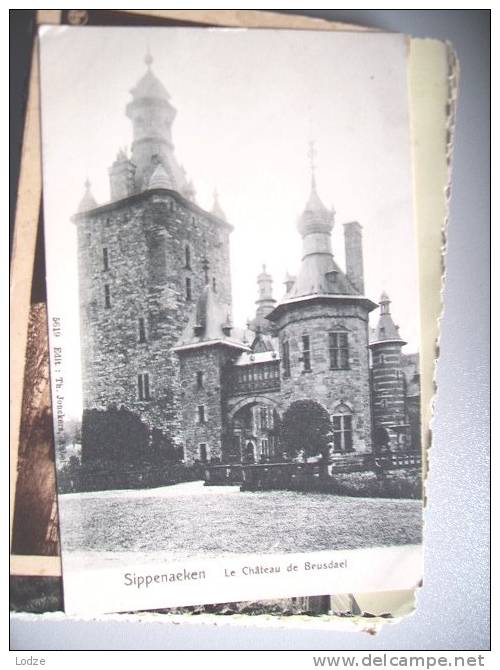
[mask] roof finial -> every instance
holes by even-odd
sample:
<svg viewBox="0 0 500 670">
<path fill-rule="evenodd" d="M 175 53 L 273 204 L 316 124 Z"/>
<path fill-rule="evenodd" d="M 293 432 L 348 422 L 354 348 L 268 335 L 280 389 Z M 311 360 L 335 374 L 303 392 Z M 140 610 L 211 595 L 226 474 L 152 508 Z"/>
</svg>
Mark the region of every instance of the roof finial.
<svg viewBox="0 0 500 670">
<path fill-rule="evenodd" d="M 308 156 L 310 161 L 311 179 L 311 185 L 314 190 L 316 187 L 315 172 L 317 167 L 315 162 L 316 154 L 315 143 L 313 139 L 309 143 L 309 147 Z"/>
<path fill-rule="evenodd" d="M 89 177 L 87 176 L 84 183 L 85 189 L 87 192 L 90 191 L 91 183 Z"/>
<path fill-rule="evenodd" d="M 147 46 L 147 50 L 146 55 L 144 61 L 149 70 L 150 69 L 153 62 L 153 58 L 151 54 L 149 44 Z"/>
</svg>

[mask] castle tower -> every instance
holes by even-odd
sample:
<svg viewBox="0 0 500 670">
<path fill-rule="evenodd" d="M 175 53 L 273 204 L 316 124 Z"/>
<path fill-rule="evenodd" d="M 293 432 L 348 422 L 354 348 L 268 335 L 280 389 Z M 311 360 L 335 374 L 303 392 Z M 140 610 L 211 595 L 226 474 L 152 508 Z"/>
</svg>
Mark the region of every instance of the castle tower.
<svg viewBox="0 0 500 670">
<path fill-rule="evenodd" d="M 335 449 L 339 452 L 366 452 L 371 450 L 371 420 L 368 345 L 368 315 L 377 305 L 363 296 L 334 261 L 331 245 L 331 233 L 334 223 L 334 213 L 325 206 L 319 197 L 313 167 L 310 194 L 304 210 L 299 218 L 297 226 L 302 238 L 302 260 L 296 279 L 288 282 L 288 292 L 267 318 L 274 323 L 279 336 L 280 356 L 282 368 L 281 394 L 283 399 L 283 411 L 295 400 L 312 399 L 320 403 L 331 415 Z"/>
<path fill-rule="evenodd" d="M 198 206 L 186 196 L 187 190 L 194 198 L 194 187 L 186 183 L 183 172 L 174 157 L 171 127 L 175 112 L 163 85 L 152 72 L 150 56 L 147 60 L 147 72 L 132 90 L 132 100 L 127 107 L 127 114 L 133 121 L 132 161 L 122 149 L 110 171 L 112 201 L 98 206 L 87 182 L 84 196 L 73 219 L 77 231 L 82 364 L 82 383 L 84 411 L 89 416 L 117 407 L 138 417 L 156 436 L 161 435 L 174 446 L 180 444 L 182 418 L 177 356 L 172 350 L 182 333 L 201 295 L 205 292 L 208 278 L 211 290 L 223 306 L 225 315 L 232 312 L 229 237 L 232 227 L 228 222 Z M 86 448 L 93 442 L 83 434 L 82 458 L 107 457 Z M 204 269 L 204 259 L 210 264 Z"/>
<path fill-rule="evenodd" d="M 220 302 L 209 281 L 209 265 L 206 258 L 203 263 L 205 282 L 205 286 L 197 301 L 189 322 L 174 348 L 180 363 L 180 378 L 182 413 L 182 430 L 184 457 L 184 463 L 191 464 L 196 461 L 205 462 L 221 462 L 223 458 L 224 440 L 224 375 L 228 365 L 250 347 L 231 337 L 232 329 L 231 319 L 226 307 Z"/>
<path fill-rule="evenodd" d="M 380 299 L 380 314 L 378 323 L 372 334 L 369 346 L 371 351 L 372 361 L 372 390 L 374 433 L 375 446 L 378 451 L 405 449 L 408 438 L 408 426 L 405 402 L 405 379 L 402 368 L 402 348 L 406 343 L 400 336 L 398 327 L 394 324 L 390 310 L 390 300 L 387 294 L 383 292 Z"/>
</svg>

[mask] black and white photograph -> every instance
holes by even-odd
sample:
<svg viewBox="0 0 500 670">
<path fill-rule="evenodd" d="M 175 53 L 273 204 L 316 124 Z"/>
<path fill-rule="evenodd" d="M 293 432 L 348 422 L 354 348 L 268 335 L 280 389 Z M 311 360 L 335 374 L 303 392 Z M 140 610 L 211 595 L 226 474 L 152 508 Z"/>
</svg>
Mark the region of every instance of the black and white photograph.
<svg viewBox="0 0 500 670">
<path fill-rule="evenodd" d="M 422 503 L 422 438 L 420 388 L 420 319 L 407 70 L 408 44 L 404 35 L 383 33 L 173 28 L 43 26 L 40 30 L 40 66 L 44 212 L 52 398 L 65 607 L 68 612 L 105 612 L 416 588 L 421 581 Z"/>
</svg>

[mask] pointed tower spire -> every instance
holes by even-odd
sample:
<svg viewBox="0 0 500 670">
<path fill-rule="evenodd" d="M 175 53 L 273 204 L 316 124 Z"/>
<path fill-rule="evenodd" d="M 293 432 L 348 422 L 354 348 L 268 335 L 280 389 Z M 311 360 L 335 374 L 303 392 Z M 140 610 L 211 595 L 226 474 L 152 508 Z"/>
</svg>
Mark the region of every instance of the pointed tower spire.
<svg viewBox="0 0 500 670">
<path fill-rule="evenodd" d="M 150 48 L 148 43 L 147 48 L 146 55 L 144 61 L 148 69 L 149 71 L 154 60 L 151 54 Z"/>
<path fill-rule="evenodd" d="M 87 177 L 84 183 L 85 189 L 84 194 L 81 200 L 78 208 L 78 212 L 82 212 L 90 210 L 96 208 L 98 205 L 94 197 L 91 192 L 91 183 L 88 177 Z"/>
<path fill-rule="evenodd" d="M 390 311 L 390 300 L 385 290 L 380 297 L 380 314 L 377 326 L 372 333 L 369 344 L 372 361 L 372 399 L 375 434 L 379 433 L 384 439 L 375 437 L 376 442 L 375 447 L 381 450 L 389 448 L 399 449 L 406 444 L 409 437 L 408 430 L 408 419 L 405 398 L 405 379 L 402 369 L 402 348 L 406 343 L 400 336 L 398 327 L 394 324 Z"/>
<path fill-rule="evenodd" d="M 316 192 L 316 176 L 315 178 L 316 165 L 315 161 L 316 155 L 315 143 L 312 139 L 309 144 L 309 148 L 308 155 L 310 161 L 311 179 L 311 190 Z"/>
</svg>

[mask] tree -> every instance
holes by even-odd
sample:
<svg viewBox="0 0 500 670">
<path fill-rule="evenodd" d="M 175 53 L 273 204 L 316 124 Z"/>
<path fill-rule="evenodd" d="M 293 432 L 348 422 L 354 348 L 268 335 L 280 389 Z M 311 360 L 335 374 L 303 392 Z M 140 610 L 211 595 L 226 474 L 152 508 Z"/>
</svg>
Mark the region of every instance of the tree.
<svg viewBox="0 0 500 670">
<path fill-rule="evenodd" d="M 110 406 L 107 410 L 90 409 L 83 412 L 82 425 L 82 459 L 84 463 L 95 461 L 106 461 L 116 463 L 134 463 L 146 454 L 149 436 L 149 430 L 139 417 L 123 407 Z"/>
<path fill-rule="evenodd" d="M 329 413 L 322 405 L 312 400 L 300 400 L 292 403 L 284 413 L 282 423 L 282 438 L 286 451 L 293 457 L 303 450 L 306 458 L 320 454 L 327 458 L 330 443 L 332 439 L 332 431 Z"/>
</svg>

